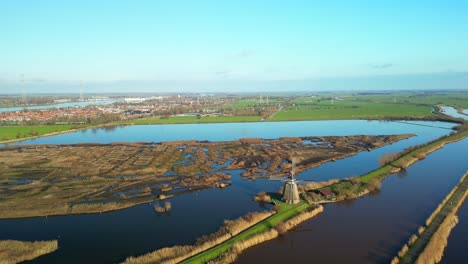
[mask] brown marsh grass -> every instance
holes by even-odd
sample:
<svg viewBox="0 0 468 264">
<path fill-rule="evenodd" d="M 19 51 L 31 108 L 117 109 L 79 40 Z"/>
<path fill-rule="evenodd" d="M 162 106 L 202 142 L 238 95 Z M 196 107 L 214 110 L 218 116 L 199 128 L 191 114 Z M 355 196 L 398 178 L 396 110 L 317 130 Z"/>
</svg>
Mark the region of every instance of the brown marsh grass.
<svg viewBox="0 0 468 264">
<path fill-rule="evenodd" d="M 170 211 L 172 207 L 170 202 L 166 201 L 164 204 L 164 206 L 161 206 L 158 202 L 155 206 L 154 204 L 154 209 L 156 213 L 163 213 L 168 212 Z"/>
<path fill-rule="evenodd" d="M 269 195 L 265 192 L 260 192 L 256 195 L 255 195 L 253 199 L 257 202 L 269 203 L 273 200 L 271 200 L 271 196 Z"/>
<path fill-rule="evenodd" d="M 447 245 L 449 236 L 451 231 L 456 225 L 458 222 L 458 218 L 454 213 L 448 215 L 431 238 L 425 248 L 416 261 L 416 264 L 439 263 L 442 258 L 444 249 Z"/>
<path fill-rule="evenodd" d="M 311 190 L 323 188 L 323 187 L 331 185 L 339 182 L 341 180 L 337 179 L 332 179 L 327 181 L 321 182 L 317 182 L 307 183 L 309 184 L 305 185 L 305 189 L 306 191 Z"/>
<path fill-rule="evenodd" d="M 221 255 L 208 263 L 212 264 L 222 264 L 233 263 L 244 250 L 251 247 L 269 240 L 276 238 L 281 232 L 285 232 L 305 221 L 324 211 L 321 205 L 317 207 L 306 212 L 304 212 L 284 222 L 279 224 L 275 227 L 246 239 L 241 241 L 236 242 L 231 249 L 227 252 Z"/>
<path fill-rule="evenodd" d="M 221 255 L 217 258 L 207 263 L 210 264 L 225 264 L 234 262 L 243 251 L 248 248 L 264 242 L 275 238 L 278 236 L 278 232 L 273 228 L 253 236 L 249 238 L 235 243 L 231 249 L 227 252 Z"/>
<path fill-rule="evenodd" d="M 323 207 L 324 206 L 320 205 L 317 207 L 312 209 L 305 212 L 299 214 L 295 216 L 290 219 L 283 222 L 277 225 L 275 228 L 278 232 L 278 233 L 283 234 L 289 230 L 295 227 L 301 223 L 305 221 L 314 217 L 320 213 L 323 212 Z"/>
<path fill-rule="evenodd" d="M 58 240 L 48 241 L 40 241 L 30 242 L 11 240 L 4 240 L 0 242 L 0 264 L 12 264 L 34 259 L 38 257 L 52 252 L 58 249 Z"/>
</svg>

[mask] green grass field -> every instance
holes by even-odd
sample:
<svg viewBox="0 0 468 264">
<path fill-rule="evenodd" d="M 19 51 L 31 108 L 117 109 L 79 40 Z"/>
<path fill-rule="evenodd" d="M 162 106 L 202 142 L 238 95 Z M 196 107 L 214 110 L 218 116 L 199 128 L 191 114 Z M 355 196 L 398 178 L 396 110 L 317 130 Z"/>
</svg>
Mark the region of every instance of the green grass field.
<svg viewBox="0 0 468 264">
<path fill-rule="evenodd" d="M 226 108 L 231 108 L 240 109 L 244 108 L 253 107 L 257 104 L 259 104 L 259 98 L 255 98 L 257 99 L 243 99 L 236 101 L 224 104 L 223 107 Z M 279 103 L 284 101 L 275 98 L 271 98 L 268 100 L 270 104 L 274 104 Z M 264 103 L 266 103 L 266 98 L 264 95 L 263 98 Z"/>
<path fill-rule="evenodd" d="M 25 126 L 20 125 L 16 126 L 0 126 L 0 141 L 12 140 L 17 139 L 43 135 L 56 132 L 60 132 L 70 130 L 76 126 L 72 125 L 47 125 L 29 126 Z"/>
<path fill-rule="evenodd" d="M 431 115 L 432 107 L 428 106 L 407 104 L 381 103 L 362 102 L 352 101 L 336 101 L 332 102 L 328 100 L 321 100 L 320 102 L 316 99 L 312 98 L 307 101 L 305 97 L 304 100 L 298 102 L 298 105 L 291 106 L 275 115 L 271 120 L 275 121 L 298 120 L 327 120 L 350 119 L 373 118 L 396 117 L 423 117 Z"/>
<path fill-rule="evenodd" d="M 434 105 L 439 104 L 452 105 L 464 108 L 468 108 L 468 93 L 443 93 L 429 94 L 407 93 L 394 93 L 396 94 L 380 95 L 362 95 L 344 96 L 344 98 L 348 100 L 365 101 L 383 103 L 388 103 L 392 102 L 410 104 L 417 104 Z"/>
<path fill-rule="evenodd" d="M 165 119 L 160 119 L 159 117 L 138 119 L 115 122 L 115 124 L 134 124 L 138 125 L 145 124 L 172 124 L 193 123 L 220 123 L 227 122 L 225 123 L 232 122 L 251 122 L 260 121 L 262 117 L 260 116 L 231 116 L 209 117 L 205 117 L 199 118 L 192 116 L 182 116 L 178 117 L 172 117 Z"/>
<path fill-rule="evenodd" d="M 215 258 L 221 254 L 228 251 L 234 244 L 236 242 L 244 240 L 254 235 L 265 231 L 273 227 L 286 220 L 303 211 L 309 207 L 308 203 L 302 202 L 295 205 L 282 203 L 278 203 L 280 207 L 280 211 L 272 216 L 259 223 L 244 231 L 232 238 L 210 249 L 196 255 L 181 262 L 182 263 L 205 263 L 210 260 Z"/>
</svg>

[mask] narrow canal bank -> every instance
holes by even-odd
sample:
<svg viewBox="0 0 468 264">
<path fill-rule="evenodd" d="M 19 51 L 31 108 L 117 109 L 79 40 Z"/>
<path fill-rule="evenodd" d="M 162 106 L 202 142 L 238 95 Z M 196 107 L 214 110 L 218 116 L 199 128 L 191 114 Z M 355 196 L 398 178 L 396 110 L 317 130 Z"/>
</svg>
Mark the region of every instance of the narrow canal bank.
<svg viewBox="0 0 468 264">
<path fill-rule="evenodd" d="M 398 254 L 402 258 L 396 257 L 391 263 L 437 263 L 441 260 L 446 243 L 451 230 L 456 224 L 458 221 L 456 214 L 459 209 L 463 204 L 467 196 L 468 190 L 468 172 L 463 175 L 460 181 L 436 209 L 426 221 L 426 224 L 419 228 L 417 234 L 413 235 L 408 243 L 403 246 L 402 250 Z"/>
<path fill-rule="evenodd" d="M 445 249 L 444 254 L 440 263 L 456 263 L 460 260 L 464 260 L 468 259 L 468 250 L 466 250 L 466 245 L 468 245 L 468 204 L 465 200 L 465 202 L 462 206 L 458 212 L 459 223 L 455 227 L 452 231 L 449 237 L 448 242 L 447 248 Z"/>
</svg>

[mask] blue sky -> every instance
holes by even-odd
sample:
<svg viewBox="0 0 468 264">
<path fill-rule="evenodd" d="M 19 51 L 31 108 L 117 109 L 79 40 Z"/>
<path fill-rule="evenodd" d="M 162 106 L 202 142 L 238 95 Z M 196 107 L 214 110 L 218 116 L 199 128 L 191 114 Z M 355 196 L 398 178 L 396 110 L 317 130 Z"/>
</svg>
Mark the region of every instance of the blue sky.
<svg viewBox="0 0 468 264">
<path fill-rule="evenodd" d="M 258 89 L 268 90 L 387 89 L 468 89 L 468 1 L 234 1 L 116 1 L 48 1 L 19 0 L 0 2 L 0 94 L 22 89 L 20 80 L 23 73 L 28 92 L 51 92 L 74 91 L 81 80 L 89 92 L 112 91 L 247 91 Z"/>
</svg>

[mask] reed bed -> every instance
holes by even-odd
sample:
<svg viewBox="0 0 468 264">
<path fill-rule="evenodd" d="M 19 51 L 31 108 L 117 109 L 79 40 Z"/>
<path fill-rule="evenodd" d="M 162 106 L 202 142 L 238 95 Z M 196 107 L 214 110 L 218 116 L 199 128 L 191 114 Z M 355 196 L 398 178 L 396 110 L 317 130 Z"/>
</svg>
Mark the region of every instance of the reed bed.
<svg viewBox="0 0 468 264">
<path fill-rule="evenodd" d="M 416 264 L 439 263 L 442 258 L 444 250 L 447 245 L 449 236 L 451 231 L 456 225 L 458 222 L 458 218 L 454 213 L 448 215 L 431 238 L 425 248 L 416 261 Z"/>
<path fill-rule="evenodd" d="M 257 234 L 244 240 L 236 242 L 229 251 L 222 254 L 213 260 L 210 261 L 209 264 L 223 264 L 232 263 L 237 260 L 238 256 L 246 249 L 269 240 L 276 238 L 280 234 L 285 232 L 293 228 L 303 222 L 314 217 L 319 213 L 323 212 L 323 206 L 320 206 L 302 213 L 284 222 L 278 224 L 275 228 L 271 228 L 266 231 Z"/>
<path fill-rule="evenodd" d="M 155 205 L 154 204 L 154 208 L 155 212 L 159 213 L 163 213 L 168 212 L 172 209 L 172 206 L 170 202 L 166 201 L 165 203 L 164 201 L 164 206 L 160 206 L 159 203 Z"/>
<path fill-rule="evenodd" d="M 296 216 L 295 216 L 288 220 L 277 225 L 275 228 L 278 232 L 278 233 L 282 234 L 295 227 L 301 223 L 316 216 L 324 210 L 322 205 L 319 205 L 319 206 L 312 209 L 304 212 Z"/>
<path fill-rule="evenodd" d="M 221 255 L 217 258 L 208 262 L 210 264 L 224 264 L 233 263 L 244 250 L 251 247 L 264 242 L 275 238 L 279 235 L 277 231 L 273 228 L 255 235 L 247 239 L 234 243 L 233 247 L 227 252 Z"/>
<path fill-rule="evenodd" d="M 341 180 L 337 179 L 332 179 L 327 181 L 321 182 L 316 182 L 306 183 L 308 184 L 303 187 L 305 187 L 305 191 L 313 190 L 318 189 L 334 184 L 338 183 Z"/>
<path fill-rule="evenodd" d="M 37 241 L 33 242 L 10 240 L 4 240 L 0 242 L 0 264 L 12 264 L 34 259 L 38 257 L 52 252 L 58 249 L 58 240 L 48 241 Z"/>
<path fill-rule="evenodd" d="M 259 192 L 258 194 L 254 196 L 253 200 L 257 202 L 270 203 L 272 200 L 270 195 L 269 195 L 265 192 Z"/>
<path fill-rule="evenodd" d="M 137 257 L 129 257 L 123 262 L 126 264 L 138 264 L 155 263 L 170 264 L 177 263 L 181 261 L 213 247 L 229 239 L 250 227 L 267 218 L 273 214 L 273 212 L 254 212 L 234 220 L 225 220 L 224 225 L 215 233 L 199 238 L 194 245 L 175 246 L 163 248 L 147 254 Z"/>
</svg>

